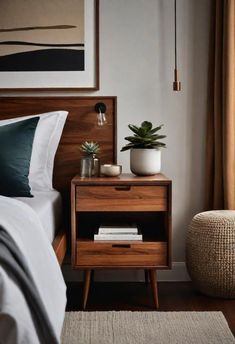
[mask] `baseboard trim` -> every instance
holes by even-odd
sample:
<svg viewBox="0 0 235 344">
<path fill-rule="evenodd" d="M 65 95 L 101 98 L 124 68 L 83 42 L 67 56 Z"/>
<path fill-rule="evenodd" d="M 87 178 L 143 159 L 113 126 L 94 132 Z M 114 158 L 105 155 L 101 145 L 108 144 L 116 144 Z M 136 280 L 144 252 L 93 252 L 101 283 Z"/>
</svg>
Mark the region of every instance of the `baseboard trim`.
<svg viewBox="0 0 235 344">
<path fill-rule="evenodd" d="M 173 262 L 171 270 L 164 270 L 158 271 L 158 279 L 159 281 L 174 282 L 178 282 L 189 281 L 191 280 L 189 274 L 188 274 L 185 262 Z"/>
<path fill-rule="evenodd" d="M 95 281 L 102 282 L 125 282 L 123 281 L 130 282 L 140 282 L 144 281 L 144 272 L 141 270 L 100 270 L 95 272 Z M 173 262 L 171 270 L 158 270 L 158 281 L 171 282 L 176 282 L 191 281 L 187 271 L 185 262 Z M 78 282 L 83 280 L 83 275 L 82 271 L 74 270 L 71 269 L 71 265 L 65 262 L 62 267 L 62 271 L 65 281 L 72 282 Z"/>
</svg>

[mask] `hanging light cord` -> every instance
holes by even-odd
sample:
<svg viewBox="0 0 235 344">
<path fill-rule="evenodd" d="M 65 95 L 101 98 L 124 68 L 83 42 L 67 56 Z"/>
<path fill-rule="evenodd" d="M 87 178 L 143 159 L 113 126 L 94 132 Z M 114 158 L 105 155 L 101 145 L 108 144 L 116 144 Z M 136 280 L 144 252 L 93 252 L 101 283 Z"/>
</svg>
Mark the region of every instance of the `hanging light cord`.
<svg viewBox="0 0 235 344">
<path fill-rule="evenodd" d="M 175 64 L 174 73 L 173 90 L 176 91 L 180 91 L 181 89 L 181 83 L 178 79 L 177 59 L 177 0 L 174 0 L 174 28 L 175 48 Z"/>
<path fill-rule="evenodd" d="M 175 30 L 175 69 L 177 69 L 177 22 L 176 9 L 177 11 L 176 4 L 176 0 L 174 0 L 174 14 Z"/>
</svg>

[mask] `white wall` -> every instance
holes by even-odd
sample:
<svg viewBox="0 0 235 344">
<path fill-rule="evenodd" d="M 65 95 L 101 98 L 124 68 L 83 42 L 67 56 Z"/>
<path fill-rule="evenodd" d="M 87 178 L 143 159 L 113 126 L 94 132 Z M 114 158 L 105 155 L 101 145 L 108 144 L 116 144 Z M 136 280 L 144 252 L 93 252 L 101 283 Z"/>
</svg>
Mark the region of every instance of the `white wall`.
<svg viewBox="0 0 235 344">
<path fill-rule="evenodd" d="M 101 40 L 100 48 L 101 56 L 101 94 L 118 96 L 118 148 L 124 144 L 123 137 L 128 134 L 127 123 L 139 124 L 143 120 L 149 120 L 157 124 L 164 123 L 164 131 L 167 135 L 167 149 L 163 150 L 163 162 L 162 171 L 173 180 L 173 261 L 184 261 L 184 255 L 185 233 L 189 222 L 193 215 L 202 209 L 203 203 L 204 156 L 206 105 L 209 26 L 209 0 L 177 0 L 178 20 L 178 64 L 183 91 L 179 93 L 172 91 L 174 52 L 173 0 L 101 0 L 100 36 Z M 129 168 L 129 152 L 118 153 L 119 162 L 123 164 L 127 172 Z"/>
<path fill-rule="evenodd" d="M 163 152 L 163 161 L 162 172 L 173 179 L 173 260 L 179 262 L 184 261 L 185 233 L 189 222 L 193 215 L 202 210 L 203 205 L 204 179 L 204 155 L 206 112 L 207 75 L 209 27 L 209 14 L 210 0 L 178 0 L 178 64 L 183 91 L 179 93 L 172 91 L 174 52 L 173 0 L 100 0 L 100 92 L 88 93 L 86 95 L 118 95 L 118 151 L 124 143 L 124 138 L 128 133 L 127 125 L 130 123 L 137 124 L 144 120 L 149 120 L 157 124 L 165 123 L 164 131 L 167 135 L 167 147 Z M 129 152 L 119 153 L 117 158 L 124 167 L 124 171 L 129 171 Z"/>
</svg>

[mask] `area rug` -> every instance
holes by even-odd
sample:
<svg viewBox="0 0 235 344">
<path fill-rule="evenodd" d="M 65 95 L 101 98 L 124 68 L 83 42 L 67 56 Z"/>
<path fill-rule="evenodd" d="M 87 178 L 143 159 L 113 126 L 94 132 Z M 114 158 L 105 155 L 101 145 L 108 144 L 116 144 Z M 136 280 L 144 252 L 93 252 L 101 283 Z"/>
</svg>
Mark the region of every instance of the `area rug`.
<svg viewBox="0 0 235 344">
<path fill-rule="evenodd" d="M 70 312 L 66 313 L 62 335 L 62 344 L 159 344 L 234 344 L 235 340 L 223 315 L 221 312 L 133 312 L 121 311 L 119 312 Z"/>
</svg>

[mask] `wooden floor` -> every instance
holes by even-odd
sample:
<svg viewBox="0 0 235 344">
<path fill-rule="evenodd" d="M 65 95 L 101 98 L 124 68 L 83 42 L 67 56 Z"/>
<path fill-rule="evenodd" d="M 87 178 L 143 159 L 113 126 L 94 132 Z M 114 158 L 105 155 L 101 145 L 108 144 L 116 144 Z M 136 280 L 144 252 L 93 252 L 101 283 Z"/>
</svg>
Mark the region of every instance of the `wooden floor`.
<svg viewBox="0 0 235 344">
<path fill-rule="evenodd" d="M 121 310 L 144 311 L 154 311 L 154 306 L 150 286 L 147 286 L 143 283 L 102 283 L 94 283 L 91 287 L 87 305 L 87 311 L 100 311 Z M 235 300 L 230 300 L 210 298 L 200 294 L 194 290 L 190 282 L 169 283 L 159 283 L 159 302 L 160 304 L 159 311 L 222 311 L 235 337 Z M 67 311 L 76 311 L 82 309 L 82 283 L 69 283 L 67 286 L 68 289 L 67 294 L 68 296 Z"/>
</svg>

